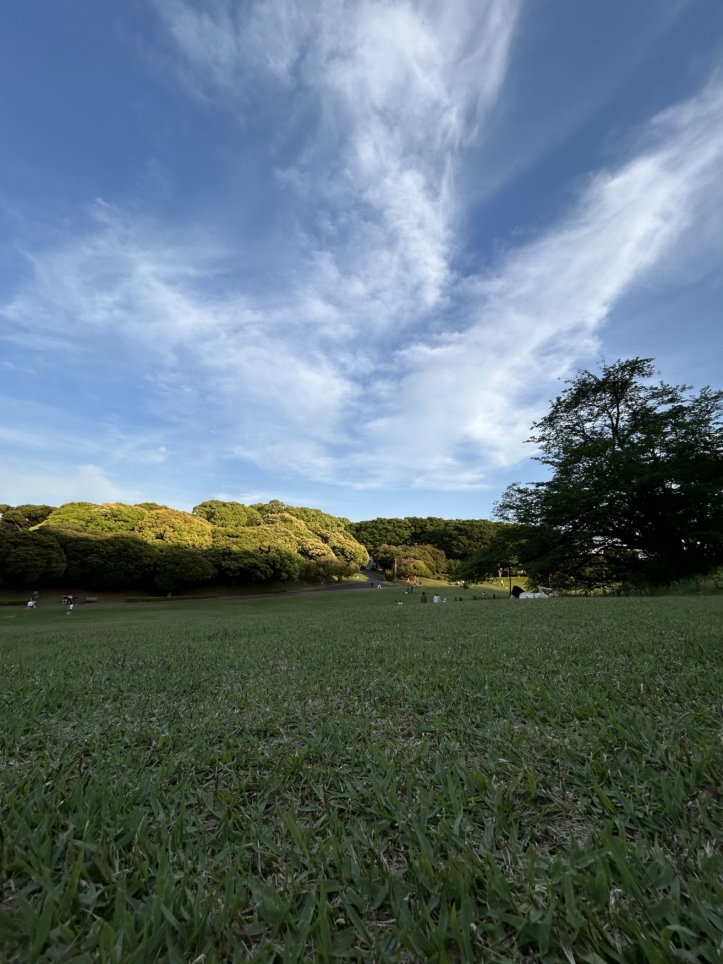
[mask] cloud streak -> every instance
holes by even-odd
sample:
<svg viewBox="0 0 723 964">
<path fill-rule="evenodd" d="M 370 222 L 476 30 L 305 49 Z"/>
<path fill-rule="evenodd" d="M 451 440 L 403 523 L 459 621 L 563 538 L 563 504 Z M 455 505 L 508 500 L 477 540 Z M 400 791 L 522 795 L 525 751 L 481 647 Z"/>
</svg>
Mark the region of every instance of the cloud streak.
<svg viewBox="0 0 723 964">
<path fill-rule="evenodd" d="M 407 399 L 403 409 L 384 421 L 382 434 L 399 435 L 411 403 L 425 425 L 436 421 L 440 435 L 451 421 L 457 428 L 437 450 L 438 464 L 420 465 L 419 483 L 429 485 L 436 472 L 460 482 L 459 469 L 466 464 L 471 485 L 482 480 L 486 462 L 505 466 L 522 457 L 519 443 L 538 410 L 541 392 L 597 347 L 596 334 L 612 309 L 636 284 L 668 284 L 675 276 L 677 259 L 685 246 L 685 261 L 714 235 L 704 229 L 719 218 L 723 200 L 723 88 L 713 84 L 694 98 L 661 114 L 641 133 L 634 155 L 616 169 L 593 175 L 566 217 L 534 242 L 509 251 L 495 270 L 458 285 L 467 323 L 461 332 L 441 335 L 436 342 L 421 343 L 402 353 L 407 369 L 396 396 Z M 476 449 L 485 451 L 488 460 L 475 463 L 468 454 Z M 448 401 L 443 414 L 435 401 L 439 394 Z"/>
<path fill-rule="evenodd" d="M 519 0 L 450 0 L 445 4 L 398 2 L 297 2 L 253 3 L 243 7 L 230 3 L 214 3 L 200 9 L 177 0 L 158 0 L 158 7 L 195 80 L 209 95 L 242 109 L 254 84 L 278 85 L 293 128 L 300 113 L 312 120 L 313 136 L 305 138 L 294 161 L 277 171 L 280 183 L 295 192 L 302 209 L 298 229 L 316 266 L 315 290 L 331 308 L 326 317 L 332 329 L 343 323 L 338 311 L 361 299 L 377 306 L 369 321 L 382 333 L 393 315 L 397 327 L 407 305 L 410 319 L 439 303 L 448 280 L 459 203 L 454 191 L 454 173 L 463 144 L 479 134 L 503 84 L 519 9 Z"/>
</svg>

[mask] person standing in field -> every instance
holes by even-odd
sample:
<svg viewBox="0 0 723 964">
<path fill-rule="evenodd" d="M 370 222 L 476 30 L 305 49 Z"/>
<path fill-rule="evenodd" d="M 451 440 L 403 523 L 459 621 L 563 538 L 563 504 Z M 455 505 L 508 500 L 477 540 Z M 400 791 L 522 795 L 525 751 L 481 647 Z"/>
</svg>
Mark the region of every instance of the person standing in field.
<svg viewBox="0 0 723 964">
<path fill-rule="evenodd" d="M 423 591 L 420 600 L 421 603 L 425 604 L 427 603 L 427 599 L 425 591 L 424 593 Z"/>
</svg>

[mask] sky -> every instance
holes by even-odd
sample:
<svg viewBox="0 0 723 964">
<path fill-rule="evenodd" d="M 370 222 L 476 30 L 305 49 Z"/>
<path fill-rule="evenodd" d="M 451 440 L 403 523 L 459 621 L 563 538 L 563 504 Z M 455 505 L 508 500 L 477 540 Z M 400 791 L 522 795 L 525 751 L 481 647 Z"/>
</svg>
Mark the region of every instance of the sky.
<svg viewBox="0 0 723 964">
<path fill-rule="evenodd" d="M 666 381 L 723 387 L 723 4 L 718 0 L 241 0 L 127 0 L 122 5 L 80 0 L 25 0 L 0 6 L 0 502 L 155 501 L 187 509 L 210 497 L 254 503 L 275 498 L 357 519 L 401 515 L 488 517 L 506 485 L 542 478 L 528 432 L 576 370 L 636 355 L 653 358 Z"/>
</svg>

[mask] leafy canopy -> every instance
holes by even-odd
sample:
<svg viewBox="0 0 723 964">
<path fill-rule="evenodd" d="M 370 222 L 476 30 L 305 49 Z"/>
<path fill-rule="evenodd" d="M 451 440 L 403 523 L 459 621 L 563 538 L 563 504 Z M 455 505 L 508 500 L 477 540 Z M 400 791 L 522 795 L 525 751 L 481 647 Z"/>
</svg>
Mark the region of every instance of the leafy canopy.
<svg viewBox="0 0 723 964">
<path fill-rule="evenodd" d="M 382 546 L 432 546 L 442 551 L 448 558 L 460 560 L 465 559 L 489 542 L 494 536 L 497 524 L 485 519 L 471 520 L 447 520 L 437 517 L 406 517 L 402 518 L 380 518 L 348 524 L 349 531 L 376 557 Z"/>
<path fill-rule="evenodd" d="M 217 576 L 229 582 L 349 576 L 368 561 L 368 553 L 349 531 L 349 521 L 309 508 L 289 506 L 277 500 L 253 506 L 208 499 L 189 513 L 154 503 L 137 504 L 73 502 L 55 508 L 48 506 L 1 506 L 0 537 L 4 536 L 0 553 L 0 581 L 7 586 L 23 586 L 29 582 L 46 583 L 61 576 L 72 584 L 106 590 L 155 585 L 167 591 Z M 185 552 L 166 555 L 171 547 Z"/>
<path fill-rule="evenodd" d="M 398 578 L 405 578 L 413 575 L 431 577 L 447 571 L 447 561 L 443 551 L 429 545 L 403 546 L 383 545 L 378 548 L 376 560 L 386 571 L 393 572 L 396 561 Z"/>
<path fill-rule="evenodd" d="M 201 583 L 210 580 L 215 574 L 214 567 L 204 555 L 196 550 L 178 546 L 171 546 L 161 551 L 156 567 L 155 583 L 159 590 L 170 593 L 186 585 Z"/>
<path fill-rule="evenodd" d="M 687 385 L 649 384 L 655 373 L 651 359 L 636 358 L 603 366 L 600 375 L 582 370 L 552 405 L 548 414 L 533 426 L 532 440 L 539 448 L 538 460 L 552 470 L 549 481 L 509 487 L 496 507 L 500 519 L 517 524 L 519 559 L 570 575 L 587 571 L 593 581 L 643 579 L 657 584 L 708 572 L 723 563 L 723 392 L 705 388 L 695 395 Z"/>
<path fill-rule="evenodd" d="M 153 579 L 158 553 L 156 547 L 134 533 L 116 533 L 88 532 L 65 529 L 46 530 L 57 540 L 67 559 L 67 569 L 64 574 L 66 583 L 98 591 L 115 590 L 150 585 Z"/>
<path fill-rule="evenodd" d="M 54 511 L 54 507 L 46 505 L 42 505 L 26 504 L 14 507 L 3 504 L 0 508 L 3 523 L 11 524 L 21 529 L 29 529 L 40 524 Z"/>
<path fill-rule="evenodd" d="M 18 529 L 9 525 L 0 525 L 0 583 L 22 587 L 28 587 L 41 584 L 48 579 L 61 576 L 66 570 L 66 558 L 57 541 L 48 533 Z"/>
<path fill-rule="evenodd" d="M 261 524 L 262 517 L 258 510 L 240 503 L 215 500 L 208 500 L 194 507 L 192 511 L 194 515 L 199 516 L 217 527 L 243 527 Z"/>
</svg>

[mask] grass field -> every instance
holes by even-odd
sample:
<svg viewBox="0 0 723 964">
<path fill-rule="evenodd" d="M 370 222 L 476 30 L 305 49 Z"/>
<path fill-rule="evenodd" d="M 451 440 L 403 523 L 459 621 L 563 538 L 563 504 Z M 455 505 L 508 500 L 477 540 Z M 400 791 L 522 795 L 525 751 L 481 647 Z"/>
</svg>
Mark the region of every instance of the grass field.
<svg viewBox="0 0 723 964">
<path fill-rule="evenodd" d="M 358 961 L 723 961 L 723 598 L 569 599 L 522 603 L 493 600 L 421 607 L 416 596 L 396 608 L 389 591 L 97 609 L 0 609 L 1 861 L 0 960 L 69 962 Z"/>
<path fill-rule="evenodd" d="M 216 597 L 220 600 L 257 598 L 272 595 L 288 595 L 300 592 L 335 592 L 353 589 L 361 591 L 368 586 L 369 576 L 366 572 L 344 580 L 340 583 L 322 586 L 305 582 L 271 582 L 253 583 L 233 588 L 227 585 L 202 585 L 173 595 L 172 600 L 174 604 L 188 598 L 192 599 L 207 595 Z M 43 609 L 58 608 L 64 595 L 69 593 L 78 597 L 81 602 L 89 595 L 98 598 L 100 606 L 124 604 L 130 598 L 148 598 L 151 589 L 99 592 L 76 586 L 47 588 L 41 593 L 40 604 Z M 452 598 L 459 593 L 471 596 L 483 592 L 507 596 L 511 587 L 508 579 L 496 579 L 470 586 L 465 590 L 461 586 L 442 579 L 423 578 L 421 587 L 415 588 L 415 592 L 428 591 L 439 592 Z M 6 605 L 26 604 L 30 596 L 30 591 L 0 590 L 0 608 Z M 383 587 L 403 594 L 408 585 L 401 581 L 396 585 L 385 581 L 383 575 L 375 572 L 370 577 L 383 583 Z M 528 580 L 516 576 L 514 581 L 525 587 Z"/>
</svg>

